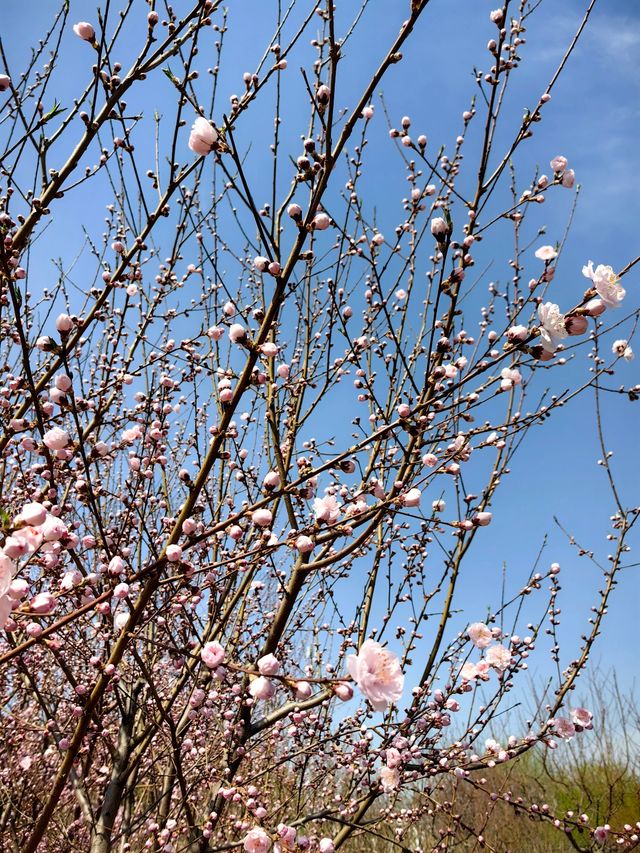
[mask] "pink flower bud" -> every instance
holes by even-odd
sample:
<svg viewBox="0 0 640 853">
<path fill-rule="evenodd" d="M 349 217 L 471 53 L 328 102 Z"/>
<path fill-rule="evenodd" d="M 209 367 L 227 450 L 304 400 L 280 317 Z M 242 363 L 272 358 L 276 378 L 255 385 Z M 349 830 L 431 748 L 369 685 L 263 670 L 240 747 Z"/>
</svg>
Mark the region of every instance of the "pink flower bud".
<svg viewBox="0 0 640 853">
<path fill-rule="evenodd" d="M 348 701 L 353 698 L 353 689 L 348 683 L 344 682 L 339 682 L 333 685 L 333 691 L 336 696 L 342 701 Z"/>
<path fill-rule="evenodd" d="M 230 340 L 234 343 L 240 343 L 246 339 L 246 332 L 245 327 L 238 323 L 235 323 L 230 326 L 229 331 L 229 336 Z"/>
<path fill-rule="evenodd" d="M 550 161 L 550 166 L 554 173 L 559 173 L 564 172 L 568 164 L 567 158 L 559 154 Z"/>
<path fill-rule="evenodd" d="M 268 489 L 275 489 L 279 487 L 281 482 L 280 476 L 277 471 L 271 471 L 266 474 L 263 482 L 264 486 Z"/>
<path fill-rule="evenodd" d="M 277 674 L 280 668 L 280 663 L 276 657 L 272 654 L 268 654 L 257 660 L 257 667 L 261 675 L 269 676 Z"/>
<path fill-rule="evenodd" d="M 36 595 L 30 602 L 30 610 L 35 613 L 41 615 L 48 615 L 55 609 L 57 602 L 55 598 L 51 593 L 45 592 Z"/>
<path fill-rule="evenodd" d="M 73 30 L 76 35 L 83 40 L 90 42 L 95 42 L 95 32 L 93 26 L 87 22 L 79 22 L 73 25 Z"/>
<path fill-rule="evenodd" d="M 265 508 L 261 508 L 254 511 L 251 517 L 253 524 L 260 527 L 269 527 L 272 522 L 272 512 Z"/>
<path fill-rule="evenodd" d="M 232 525 L 229 531 L 229 535 L 235 542 L 242 538 L 243 532 L 242 528 L 237 525 Z"/>
<path fill-rule="evenodd" d="M 289 365 L 285 364 L 280 364 L 282 365 L 278 365 L 276 372 L 279 378 L 285 378 L 285 379 L 289 377 L 290 370 Z"/>
<path fill-rule="evenodd" d="M 305 535 L 301 535 L 296 538 L 295 542 L 295 546 L 299 553 L 303 554 L 311 552 L 314 548 L 314 544 L 313 540 L 309 537 Z"/>
<path fill-rule="evenodd" d="M 318 89 L 316 95 L 318 102 L 323 105 L 328 103 L 331 96 L 331 92 L 330 88 L 326 85 L 321 85 Z"/>
<path fill-rule="evenodd" d="M 108 565 L 108 573 L 111 575 L 118 575 L 123 573 L 126 568 L 126 564 L 122 557 L 115 555 L 110 561 Z"/>
<path fill-rule="evenodd" d="M 205 156 L 211 152 L 218 142 L 218 133 L 208 120 L 200 116 L 195 119 L 190 135 L 188 143 L 189 148 L 195 153 L 200 156 Z"/>
<path fill-rule="evenodd" d="M 561 182 L 563 187 L 568 188 L 573 188 L 575 181 L 575 172 L 571 169 L 567 169 L 563 174 Z"/>
<path fill-rule="evenodd" d="M 405 404 L 400 404 L 397 408 L 397 410 L 399 417 L 404 419 L 409 417 L 411 413 L 411 409 L 409 405 Z"/>
<path fill-rule="evenodd" d="M 60 450 L 66 447 L 69 443 L 69 436 L 67 432 L 57 427 L 54 427 L 46 432 L 43 437 L 44 444 L 51 450 Z"/>
<path fill-rule="evenodd" d="M 0 74 L 0 92 L 3 92 L 10 88 L 11 84 L 11 78 L 4 74 Z"/>
<path fill-rule="evenodd" d="M 68 314 L 62 313 L 57 317 L 55 322 L 56 328 L 60 333 L 64 334 L 69 332 L 73 327 L 73 322 Z"/>
<path fill-rule="evenodd" d="M 316 214 L 313 220 L 312 225 L 316 230 L 325 230 L 330 226 L 331 220 L 329 216 L 324 212 Z"/>
<path fill-rule="evenodd" d="M 269 260 L 262 256 L 258 256 L 254 258 L 253 264 L 255 268 L 261 272 L 266 272 L 269 265 Z"/>
<path fill-rule="evenodd" d="M 474 523 L 479 526 L 486 526 L 490 524 L 492 520 L 492 513 L 487 511 L 482 511 L 475 514 L 473 518 Z"/>
<path fill-rule="evenodd" d="M 605 304 L 602 299 L 598 298 L 593 298 L 588 301 L 584 307 L 585 311 L 587 312 L 588 316 L 595 317 L 600 316 L 606 309 Z"/>
<path fill-rule="evenodd" d="M 448 224 L 444 218 L 440 217 L 436 217 L 431 220 L 430 227 L 432 234 L 439 242 L 443 242 L 449 230 Z"/>
<path fill-rule="evenodd" d="M 129 585 L 123 582 L 118 584 L 114 587 L 113 594 L 114 598 L 119 599 L 125 599 L 129 594 Z"/>
<path fill-rule="evenodd" d="M 412 488 L 407 492 L 400 496 L 399 500 L 402 505 L 408 508 L 417 507 L 420 505 L 421 495 L 420 489 L 416 488 Z"/>
<path fill-rule="evenodd" d="M 37 502 L 32 502 L 24 505 L 19 515 L 16 517 L 15 522 L 33 526 L 41 525 L 45 520 L 47 516 L 47 510 L 43 505 Z"/>
<path fill-rule="evenodd" d="M 312 687 L 310 683 L 306 681 L 299 681 L 294 684 L 295 696 L 296 699 L 303 700 L 310 698 L 313 692 Z"/>
<path fill-rule="evenodd" d="M 260 351 L 265 357 L 270 358 L 275 357 L 278 353 L 278 347 L 275 343 L 271 342 L 267 342 L 259 347 Z"/>
<path fill-rule="evenodd" d="M 271 681 L 267 678 L 263 676 L 259 676 L 251 681 L 249 688 L 249 692 L 254 699 L 265 700 L 272 698 L 275 693 L 275 689 Z"/>
<path fill-rule="evenodd" d="M 507 340 L 511 343 L 523 343 L 529 336 L 529 331 L 527 327 L 522 325 L 516 325 L 511 327 L 507 331 Z"/>
<path fill-rule="evenodd" d="M 302 209 L 298 204 L 292 203 L 287 207 L 287 213 L 289 217 L 295 220 L 299 220 L 302 215 Z"/>
<path fill-rule="evenodd" d="M 569 335 L 572 336 L 581 335 L 585 333 L 588 327 L 588 322 L 587 317 L 580 315 L 574 315 L 565 318 L 565 327 Z"/>
<path fill-rule="evenodd" d="M 176 562 L 180 560 L 182 556 L 182 549 L 180 545 L 175 544 L 171 544 L 167 546 L 165 553 L 168 561 L 171 562 Z"/>
</svg>

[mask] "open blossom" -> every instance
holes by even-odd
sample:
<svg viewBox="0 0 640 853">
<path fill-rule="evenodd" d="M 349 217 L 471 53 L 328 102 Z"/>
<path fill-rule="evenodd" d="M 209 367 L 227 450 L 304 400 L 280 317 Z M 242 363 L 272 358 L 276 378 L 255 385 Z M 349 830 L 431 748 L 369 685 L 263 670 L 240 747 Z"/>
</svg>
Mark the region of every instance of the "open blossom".
<svg viewBox="0 0 640 853">
<path fill-rule="evenodd" d="M 200 156 L 205 156 L 213 150 L 218 140 L 218 133 L 208 120 L 201 116 L 196 118 L 193 124 L 189 139 L 188 146 L 192 151 Z"/>
<path fill-rule="evenodd" d="M 549 302 L 538 305 L 538 315 L 540 326 L 540 341 L 544 350 L 550 353 L 554 353 L 560 341 L 567 337 L 568 334 L 565 325 L 565 319 L 557 304 Z"/>
<path fill-rule="evenodd" d="M 400 784 L 400 773 L 398 769 L 387 767 L 381 768 L 380 775 L 381 784 L 384 792 L 387 793 L 392 791 L 398 788 Z"/>
<path fill-rule="evenodd" d="M 538 248 L 535 252 L 535 257 L 541 260 L 546 261 L 550 261 L 557 257 L 557 252 L 551 245 L 545 245 Z"/>
<path fill-rule="evenodd" d="M 57 427 L 53 427 L 44 434 L 43 439 L 44 444 L 51 450 L 60 450 L 65 448 L 69 442 L 69 434 L 65 431 Z"/>
<path fill-rule="evenodd" d="M 468 626 L 467 633 L 471 641 L 477 648 L 484 649 L 486 648 L 491 644 L 493 637 L 491 630 L 485 623 L 477 622 Z"/>
<path fill-rule="evenodd" d="M 212 641 L 204 644 L 201 651 L 201 660 L 208 668 L 213 669 L 217 667 L 223 662 L 225 655 L 224 647 L 217 641 Z"/>
<path fill-rule="evenodd" d="M 577 730 L 586 729 L 592 729 L 592 722 L 593 714 L 587 709 L 580 707 L 571 710 L 570 712 L 571 720 Z"/>
<path fill-rule="evenodd" d="M 584 276 L 588 278 L 593 282 L 593 286 L 604 304 L 606 308 L 616 308 L 620 306 L 626 294 L 625 290 L 619 283 L 619 279 L 610 265 L 599 265 L 594 269 L 593 263 L 590 259 L 588 265 L 584 266 L 582 271 Z"/>
<path fill-rule="evenodd" d="M 271 846 L 271 841 L 268 835 L 262 828 L 256 827 L 249 831 L 243 840 L 243 846 L 246 853 L 267 853 L 267 852 Z"/>
<path fill-rule="evenodd" d="M 323 521 L 328 524 L 335 524 L 340 516 L 341 505 L 334 496 L 329 495 L 322 498 L 315 498 L 313 505 L 313 510 L 317 521 Z"/>
<path fill-rule="evenodd" d="M 556 717 L 553 722 L 553 726 L 554 730 L 558 736 L 568 740 L 572 738 L 576 733 L 576 729 L 573 723 L 565 717 Z"/>
<path fill-rule="evenodd" d="M 400 699 L 404 683 L 404 675 L 401 669 L 398 657 L 374 640 L 368 639 L 361 646 L 357 655 L 348 655 L 347 660 L 347 666 L 351 676 L 376 711 L 384 711 L 388 705 Z"/>
<path fill-rule="evenodd" d="M 511 660 L 511 653 L 509 649 L 500 644 L 497 644 L 488 648 L 486 654 L 486 660 L 491 667 L 501 672 L 507 669 Z"/>
</svg>

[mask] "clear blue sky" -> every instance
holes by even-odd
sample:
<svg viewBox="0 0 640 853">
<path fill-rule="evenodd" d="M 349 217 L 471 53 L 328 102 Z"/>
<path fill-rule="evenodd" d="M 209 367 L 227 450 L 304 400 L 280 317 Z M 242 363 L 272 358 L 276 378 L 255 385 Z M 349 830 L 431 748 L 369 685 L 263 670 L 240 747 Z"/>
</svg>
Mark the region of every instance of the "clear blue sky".
<svg viewBox="0 0 640 853">
<path fill-rule="evenodd" d="M 568 157 L 582 189 L 571 232 L 550 297 L 565 306 L 573 304 L 585 287 L 580 270 L 589 259 L 619 268 L 640 253 L 638 176 L 640 169 L 640 7 L 635 0 L 600 0 L 579 46 L 544 112 L 544 119 L 515 161 L 524 181 L 538 164 L 548 173 L 548 160 L 559 152 Z M 494 523 L 477 541 L 470 559 L 473 564 L 458 604 L 466 608 L 464 619 L 476 619 L 499 601 L 502 565 L 506 564 L 515 589 L 526 579 L 546 530 L 550 535 L 543 565 L 556 561 L 562 563 L 564 663 L 574 657 L 602 576 L 585 560 L 578 559 L 553 521 L 554 515 L 579 540 L 603 559 L 610 550 L 605 539 L 612 503 L 599 466 L 591 398 L 586 396 L 556 416 L 553 427 L 533 430 L 512 468 L 512 480 L 494 501 Z M 384 81 L 383 92 L 393 122 L 408 113 L 413 120 L 412 131 L 429 135 L 431 151 L 443 143 L 450 150 L 474 89 L 470 66 L 487 66 L 486 42 L 494 34 L 487 15 L 496 4 L 485 0 L 432 0 L 404 57 Z M 531 20 L 522 54 L 524 61 L 510 96 L 507 125 L 515 130 L 524 107 L 534 105 L 565 50 L 584 12 L 586 2 L 546 0 Z M 255 68 L 273 21 L 275 0 L 230 0 L 228 44 L 220 88 L 225 109 L 229 93 L 242 91 L 241 72 Z M 348 107 L 406 13 L 409 0 L 371 0 L 360 29 L 346 47 L 339 98 Z M 638 674 L 635 630 L 640 599 L 640 567 L 624 573 L 594 659 L 615 667 L 623 684 L 629 685 Z M 614 395 L 606 396 L 605 425 L 624 502 L 640 505 L 639 462 L 640 406 Z M 381 126 L 368 151 L 369 185 L 374 196 L 381 230 L 391 230 L 402 216 L 400 206 L 404 177 L 401 159 L 391 156 L 382 110 L 376 97 L 376 120 Z M 2 34 L 14 77 L 29 54 L 28 48 L 58 5 L 52 0 L 4 0 Z M 247 122 L 238 129 L 239 143 L 252 146 L 247 168 L 266 197 L 272 116 L 265 104 L 263 125 Z M 105 210 L 80 191 L 67 205 L 64 216 L 52 226 L 46 249 L 42 249 L 43 281 L 54 271 L 44 272 L 54 240 L 65 242 L 65 228 L 79 218 L 99 233 Z M 90 50 L 70 33 L 65 42 L 63 74 L 58 76 L 53 93 L 64 105 L 73 95 L 76 81 L 89 78 Z M 291 107 L 284 110 L 283 135 L 294 151 L 303 126 L 293 92 L 301 93 L 298 65 L 314 61 L 307 39 L 290 63 Z M 547 225 L 547 236 L 539 241 L 552 243 L 562 237 L 572 202 L 571 192 L 557 193 L 540 210 L 536 222 Z M 483 249 L 494 262 L 487 281 L 507 278 L 510 244 L 494 240 Z M 162 113 L 172 95 L 169 83 L 159 75 L 146 93 L 144 107 L 149 118 L 156 108 Z M 557 391 L 587 373 L 587 361 L 582 354 L 575 365 L 549 375 Z M 71 0 L 71 19 L 95 21 L 95 2 Z M 615 385 L 640 383 L 640 356 L 617 374 Z M 640 298 L 640 272 L 626 278 L 628 307 L 636 307 Z M 136 138 L 141 150 L 152 145 L 151 123 L 146 144 L 141 130 Z M 339 13 L 356 11 L 358 3 L 338 3 Z M 138 0 L 142 22 L 147 5 Z M 183 157 L 188 160 L 185 127 Z M 178 12 L 191 4 L 175 2 Z"/>
</svg>

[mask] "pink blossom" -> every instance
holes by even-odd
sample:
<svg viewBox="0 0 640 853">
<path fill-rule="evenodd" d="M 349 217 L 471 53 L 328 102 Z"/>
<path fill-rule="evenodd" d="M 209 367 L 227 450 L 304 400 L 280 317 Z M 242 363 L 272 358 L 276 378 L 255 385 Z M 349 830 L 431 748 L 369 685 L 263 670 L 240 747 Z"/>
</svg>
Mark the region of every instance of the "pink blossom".
<svg viewBox="0 0 640 853">
<path fill-rule="evenodd" d="M 607 841 L 608 835 L 608 828 L 601 826 L 595 828 L 593 833 L 594 839 L 598 844 L 603 844 Z"/>
<path fill-rule="evenodd" d="M 436 466 L 438 462 L 438 459 L 436 455 L 432 453 L 426 453 L 422 458 L 422 464 L 426 467 L 432 468 Z"/>
<path fill-rule="evenodd" d="M 296 829 L 283 823 L 279 823 L 277 829 L 279 840 L 279 846 L 285 850 L 292 850 L 295 846 L 297 832 Z"/>
<path fill-rule="evenodd" d="M 388 705 L 400 699 L 403 690 L 404 678 L 398 657 L 375 641 L 371 639 L 366 639 L 360 648 L 357 655 L 348 655 L 347 660 L 347 665 L 350 675 L 376 711 L 384 711 Z"/>
<path fill-rule="evenodd" d="M 0 92 L 3 92 L 10 88 L 11 84 L 11 79 L 8 75 L 0 74 Z"/>
<path fill-rule="evenodd" d="M 592 729 L 592 722 L 593 714 L 588 710 L 582 707 L 578 707 L 570 711 L 571 720 L 578 730 L 585 729 Z"/>
<path fill-rule="evenodd" d="M 16 564 L 5 554 L 0 552 L 0 595 L 4 595 L 8 592 L 11 586 L 12 580 L 16 570 Z"/>
<path fill-rule="evenodd" d="M 317 521 L 323 521 L 330 525 L 334 524 L 338 521 L 340 514 L 341 506 L 333 495 L 329 495 L 322 498 L 315 498 L 313 505 L 313 509 Z"/>
<path fill-rule="evenodd" d="M 127 444 L 131 444 L 142 436 L 142 429 L 140 425 L 137 424 L 132 427 L 124 430 L 121 434 L 121 441 Z"/>
<path fill-rule="evenodd" d="M 576 733 L 575 727 L 571 721 L 563 717 L 556 717 L 553 721 L 553 727 L 558 736 L 568 740 L 572 738 Z"/>
<path fill-rule="evenodd" d="M 261 354 L 267 358 L 272 358 L 277 355 L 279 350 L 277 345 L 272 342 L 268 342 L 259 346 Z"/>
<path fill-rule="evenodd" d="M 319 849 L 320 853 L 334 853 L 335 849 L 335 845 L 331 839 L 327 837 L 322 837 L 319 842 Z"/>
<path fill-rule="evenodd" d="M 467 633 L 471 641 L 477 648 L 484 649 L 486 648 L 491 644 L 493 637 L 491 630 L 485 623 L 477 622 L 468 626 Z"/>
<path fill-rule="evenodd" d="M 606 308 L 616 308 L 620 306 L 626 294 L 625 290 L 619 283 L 619 279 L 610 265 L 599 265 L 594 269 L 592 261 L 589 261 L 588 265 L 584 266 L 582 271 L 584 276 L 588 278 L 593 282 L 593 286 L 604 304 Z"/>
<path fill-rule="evenodd" d="M 412 508 L 420 506 L 421 496 L 421 490 L 417 488 L 411 488 L 409 491 L 401 495 L 398 499 L 402 505 L 408 508 Z"/>
<path fill-rule="evenodd" d="M 203 662 L 208 668 L 213 669 L 217 668 L 223 661 L 225 656 L 225 648 L 217 641 L 212 641 L 204 644 L 201 651 L 201 658 Z"/>
<path fill-rule="evenodd" d="M 6 595 L 0 595 L 0 629 L 3 629 L 6 625 L 8 619 L 9 619 L 12 609 L 11 599 Z"/>
<path fill-rule="evenodd" d="M 262 828 L 256 827 L 249 831 L 243 840 L 244 850 L 248 853 L 267 853 L 267 852 L 271 846 L 271 840 L 267 834 Z"/>
<path fill-rule="evenodd" d="M 200 116 L 195 119 L 193 124 L 188 143 L 189 148 L 195 153 L 200 156 L 205 156 L 213 150 L 218 140 L 218 132 L 205 117 Z"/>
<path fill-rule="evenodd" d="M 511 659 L 511 653 L 509 649 L 500 644 L 496 644 L 496 645 L 489 647 L 486 652 L 486 660 L 489 665 L 500 672 L 506 670 L 510 663 Z"/>
<path fill-rule="evenodd" d="M 95 41 L 95 32 L 93 26 L 87 22 L 79 22 L 73 25 L 73 30 L 76 35 L 83 40 L 90 42 Z"/>
<path fill-rule="evenodd" d="M 261 675 L 268 676 L 277 674 L 280 668 L 280 662 L 274 655 L 270 653 L 258 659 L 257 663 L 257 667 Z"/>
<path fill-rule="evenodd" d="M 561 181 L 562 186 L 566 188 L 573 188 L 575 181 L 575 173 L 573 169 L 568 169 L 563 173 Z"/>
<path fill-rule="evenodd" d="M 271 681 L 267 678 L 263 676 L 258 676 L 252 680 L 249 687 L 249 691 L 254 699 L 265 700 L 272 698 L 275 694 L 275 689 Z"/>
<path fill-rule="evenodd" d="M 381 784 L 384 792 L 388 793 L 398 788 L 401 780 L 399 769 L 393 769 L 387 766 L 381 769 L 380 774 Z"/>
<path fill-rule="evenodd" d="M 550 166 L 554 173 L 559 173 L 563 172 L 566 168 L 568 164 L 567 158 L 561 155 L 558 155 L 550 161 Z"/>
<path fill-rule="evenodd" d="M 460 676 L 463 681 L 470 681 L 475 679 L 478 675 L 476 665 L 469 661 L 464 663 L 460 670 Z"/>
<path fill-rule="evenodd" d="M 68 445 L 70 439 L 68 433 L 59 427 L 53 427 L 44 434 L 43 439 L 44 444 L 51 450 L 60 450 L 64 448 Z"/>
</svg>

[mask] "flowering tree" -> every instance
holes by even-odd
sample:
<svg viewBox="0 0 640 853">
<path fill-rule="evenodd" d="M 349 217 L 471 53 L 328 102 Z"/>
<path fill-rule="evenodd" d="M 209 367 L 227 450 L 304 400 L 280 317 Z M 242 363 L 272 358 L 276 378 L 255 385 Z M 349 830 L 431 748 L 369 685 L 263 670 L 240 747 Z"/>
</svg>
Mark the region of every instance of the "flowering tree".
<svg viewBox="0 0 640 853">
<path fill-rule="evenodd" d="M 589 392 L 599 409 L 603 386 L 631 353 L 637 309 L 622 285 L 636 261 L 619 270 L 584 259 L 585 288 L 567 305 L 553 281 L 564 240 L 532 246 L 541 203 L 575 187 L 566 157 L 553 156 L 546 176 L 529 163 L 524 181 L 512 163 L 533 134 L 594 3 L 554 75 L 503 146 L 503 116 L 536 2 L 509 0 L 490 14 L 487 71 L 476 71 L 456 136 L 435 143 L 412 133 L 410 115 L 386 132 L 375 95 L 390 70 L 401 73 L 403 53 L 429 12 L 430 0 L 388 6 L 365 83 L 355 92 L 348 55 L 370 5 L 272 0 L 273 31 L 256 30 L 263 59 L 239 80 L 224 75 L 229 12 L 217 1 L 113 4 L 105 0 L 92 22 L 76 22 L 65 1 L 19 69 L 2 52 L 1 347 L 2 546 L 0 556 L 1 686 L 3 705 L 1 824 L 5 850 L 332 851 L 348 844 L 407 850 L 404 834 L 428 819 L 442 851 L 469 838 L 492 849 L 481 825 L 468 825 L 455 802 L 470 789 L 495 797 L 483 772 L 533 748 L 548 749 L 591 728 L 592 714 L 569 699 L 603 623 L 638 514 L 617 490 L 600 430 L 613 514 L 609 539 L 614 543 L 589 629 L 562 658 L 557 640 L 560 566 L 535 570 L 513 598 L 502 596 L 496 580 L 494 610 L 454 621 L 471 547 L 492 521 L 492 504 L 532 426 L 552 427 L 556 411 Z M 534 651 L 544 645 L 558 669 L 552 689 L 504 743 L 487 736 Z M 376 182 L 368 179 L 366 147 L 378 136 L 404 171 L 396 220 L 384 235 L 376 211 Z M 609 827 L 510 797 L 511 808 L 553 825 L 585 849 L 607 842 Z M 506 252 L 513 275 L 501 288 L 473 270 L 478 259 Z M 615 849 L 637 845 L 637 827 L 612 827 Z M 72 103 L 55 102 L 52 90 L 79 73 Z M 589 367 L 558 379 L 570 353 Z"/>
</svg>

